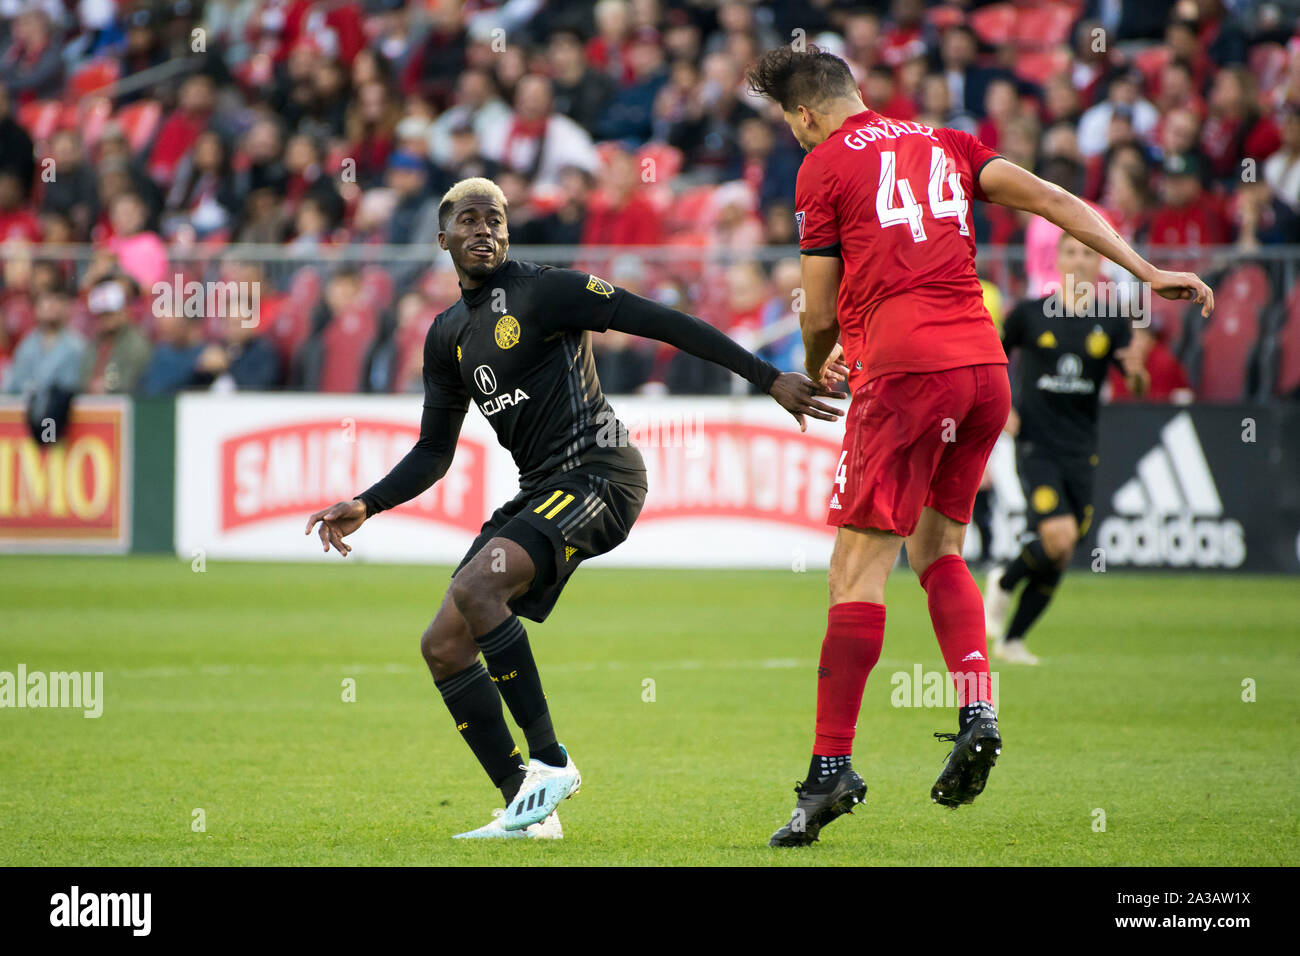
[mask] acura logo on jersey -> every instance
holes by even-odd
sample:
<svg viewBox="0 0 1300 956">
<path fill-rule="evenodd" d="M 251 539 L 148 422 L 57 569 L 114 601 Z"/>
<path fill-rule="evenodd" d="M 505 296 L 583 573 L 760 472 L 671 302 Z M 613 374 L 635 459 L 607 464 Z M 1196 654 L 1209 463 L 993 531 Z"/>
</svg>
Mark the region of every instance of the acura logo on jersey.
<svg viewBox="0 0 1300 956">
<path fill-rule="evenodd" d="M 494 372 L 488 365 L 480 365 L 474 371 L 474 381 L 480 391 L 487 395 L 492 395 L 496 393 L 498 387 Z"/>
<path fill-rule="evenodd" d="M 482 414 L 486 417 L 491 417 L 504 409 L 516 406 L 530 398 L 521 388 L 516 388 L 513 393 L 507 392 L 481 403 L 480 407 Z"/>
</svg>

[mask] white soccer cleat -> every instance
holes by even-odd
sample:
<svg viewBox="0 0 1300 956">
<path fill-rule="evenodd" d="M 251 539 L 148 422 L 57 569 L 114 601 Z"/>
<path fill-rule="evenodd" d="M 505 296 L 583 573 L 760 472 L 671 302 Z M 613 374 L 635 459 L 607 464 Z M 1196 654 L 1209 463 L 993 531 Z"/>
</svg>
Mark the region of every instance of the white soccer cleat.
<svg viewBox="0 0 1300 956">
<path fill-rule="evenodd" d="M 1023 639 L 1013 641 L 999 640 L 994 648 L 994 653 L 997 658 L 1008 662 L 1029 665 L 1039 665 L 1039 658 L 1028 650 Z"/>
<path fill-rule="evenodd" d="M 546 839 L 555 840 L 562 839 L 563 833 L 557 813 L 553 812 L 540 822 L 521 829 L 506 830 L 502 823 L 506 809 L 494 809 L 493 820 L 480 828 L 455 835 L 452 839 Z"/>
<path fill-rule="evenodd" d="M 1005 634 L 1011 603 L 1011 594 L 1003 589 L 1000 584 L 1005 568 L 1000 566 L 994 566 L 988 573 L 983 597 L 984 599 L 986 635 L 989 639 L 1001 642 Z"/>
<path fill-rule="evenodd" d="M 579 792 L 581 784 L 581 775 L 565 748 L 561 745 L 567 763 L 562 767 L 552 767 L 533 758 L 525 768 L 525 777 L 515 798 L 506 809 L 503 825 L 506 829 L 515 830 L 540 822 L 553 813 L 560 802 Z"/>
</svg>

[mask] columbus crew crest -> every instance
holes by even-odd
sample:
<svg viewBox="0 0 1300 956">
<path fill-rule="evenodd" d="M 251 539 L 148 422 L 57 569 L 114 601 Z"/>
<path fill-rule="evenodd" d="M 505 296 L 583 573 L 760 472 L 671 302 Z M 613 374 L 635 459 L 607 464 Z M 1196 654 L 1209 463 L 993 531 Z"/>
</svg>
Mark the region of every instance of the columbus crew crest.
<svg viewBox="0 0 1300 956">
<path fill-rule="evenodd" d="M 587 285 L 587 290 L 599 295 L 603 296 L 607 299 L 611 297 L 615 290 L 611 284 L 600 278 L 590 274 Z"/>
<path fill-rule="evenodd" d="M 498 319 L 494 332 L 494 339 L 500 349 L 509 349 L 518 343 L 520 338 L 520 325 L 514 316 L 507 314 Z"/>
</svg>

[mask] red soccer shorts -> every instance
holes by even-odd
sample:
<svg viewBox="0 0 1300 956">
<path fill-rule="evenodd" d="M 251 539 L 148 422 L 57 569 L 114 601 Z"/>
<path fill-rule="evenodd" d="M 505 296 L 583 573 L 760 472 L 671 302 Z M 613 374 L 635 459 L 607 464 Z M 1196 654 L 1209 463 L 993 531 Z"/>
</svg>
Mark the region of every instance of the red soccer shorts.
<svg viewBox="0 0 1300 956">
<path fill-rule="evenodd" d="M 984 468 L 1008 416 L 1011 399 L 1006 365 L 984 364 L 926 373 L 892 373 L 876 377 L 856 391 L 849 410 L 845 438 L 835 476 L 828 514 L 829 525 L 879 529 L 908 537 L 914 530 L 926 505 L 954 520 L 968 524 Z"/>
</svg>

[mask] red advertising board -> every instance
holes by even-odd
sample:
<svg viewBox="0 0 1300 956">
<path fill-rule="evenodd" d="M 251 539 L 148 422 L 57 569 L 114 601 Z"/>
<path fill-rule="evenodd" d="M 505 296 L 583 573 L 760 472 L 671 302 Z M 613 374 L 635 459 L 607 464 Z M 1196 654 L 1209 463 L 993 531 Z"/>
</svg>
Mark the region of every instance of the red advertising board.
<svg viewBox="0 0 1300 956">
<path fill-rule="evenodd" d="M 125 549 L 129 543 L 130 445 L 130 406 L 124 401 L 108 400 L 101 402 L 76 401 L 65 433 L 50 443 L 36 441 L 30 433 L 21 404 L 11 401 L 0 404 L 0 547 L 15 550 L 85 546 L 94 549 Z"/>
</svg>

